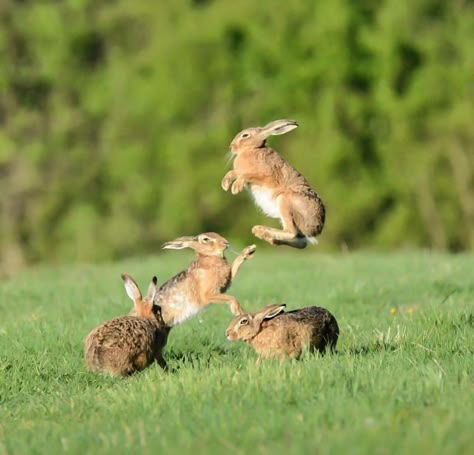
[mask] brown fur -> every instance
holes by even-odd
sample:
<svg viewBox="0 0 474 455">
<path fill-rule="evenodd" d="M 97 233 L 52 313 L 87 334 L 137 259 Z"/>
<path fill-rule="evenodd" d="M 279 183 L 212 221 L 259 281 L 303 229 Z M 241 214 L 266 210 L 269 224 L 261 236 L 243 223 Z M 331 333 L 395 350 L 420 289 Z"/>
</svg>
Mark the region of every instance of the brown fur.
<svg viewBox="0 0 474 455">
<path fill-rule="evenodd" d="M 138 287 L 132 278 L 128 275 L 122 274 L 127 293 L 134 301 L 135 305 L 136 316 L 127 316 L 117 317 L 105 322 L 90 332 L 85 341 L 85 359 L 87 367 L 93 371 L 106 372 L 119 375 L 128 375 L 144 369 L 156 360 L 162 368 L 166 369 L 166 363 L 162 355 L 162 351 L 167 341 L 169 330 L 163 322 L 159 308 L 152 303 L 156 290 L 156 277 L 154 277 L 149 287 L 147 297 L 143 299 Z"/>
<path fill-rule="evenodd" d="M 287 245 L 297 248 L 304 248 L 316 238 L 322 231 L 325 220 L 325 207 L 320 197 L 311 187 L 303 175 L 287 162 L 274 150 L 266 146 L 266 141 L 269 136 L 283 134 L 296 128 L 298 124 L 292 120 L 276 120 L 263 127 L 249 128 L 238 133 L 230 144 L 231 150 L 235 157 L 232 170 L 226 173 L 220 186 L 226 191 L 231 187 L 232 194 L 238 194 L 246 185 L 252 194 L 257 204 L 268 216 L 279 218 L 283 226 L 282 230 L 258 225 L 253 227 L 252 231 L 255 236 L 273 245 Z M 268 199 L 268 203 L 262 202 L 262 196 L 264 201 Z"/>
<path fill-rule="evenodd" d="M 256 249 L 254 244 L 244 249 L 231 265 L 226 260 L 224 253 L 228 246 L 227 240 L 216 233 L 204 233 L 194 237 L 181 237 L 162 245 L 163 249 L 176 249 L 191 248 L 196 252 L 196 257 L 186 270 L 182 271 L 166 282 L 157 291 L 153 302 L 161 308 L 161 312 L 165 325 L 171 327 L 188 319 L 212 303 L 228 303 L 234 316 L 243 312 L 238 300 L 234 297 L 225 293 L 235 278 L 241 265 L 246 259 L 250 258 Z M 133 310 L 131 314 L 135 314 Z"/>
<path fill-rule="evenodd" d="M 299 358 L 304 350 L 317 351 L 324 353 L 327 348 L 334 349 L 338 340 L 339 330 L 337 322 L 333 315 L 326 309 L 314 306 L 284 313 L 285 304 L 276 304 L 267 306 L 258 312 L 243 314 L 234 318 L 227 330 L 226 334 L 229 340 L 243 340 L 250 344 L 259 355 L 258 363 L 264 357 L 278 357 L 282 359 L 286 357 Z"/>
</svg>

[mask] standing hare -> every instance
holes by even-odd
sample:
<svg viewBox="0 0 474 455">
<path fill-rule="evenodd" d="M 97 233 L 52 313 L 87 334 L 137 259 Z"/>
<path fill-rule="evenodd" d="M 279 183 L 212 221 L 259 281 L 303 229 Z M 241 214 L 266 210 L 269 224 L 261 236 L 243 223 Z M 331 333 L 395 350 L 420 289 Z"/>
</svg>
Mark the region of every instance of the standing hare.
<svg viewBox="0 0 474 455">
<path fill-rule="evenodd" d="M 112 374 L 127 375 L 144 369 L 156 360 L 162 368 L 166 369 L 166 363 L 161 353 L 166 343 L 170 329 L 163 323 L 159 307 L 153 304 L 153 299 L 156 293 L 157 278 L 153 277 L 148 289 L 147 296 L 143 298 L 137 285 L 130 275 L 122 274 L 122 278 L 128 295 L 134 302 L 136 316 L 125 316 L 117 317 L 105 322 L 90 332 L 85 341 L 85 359 L 87 367 L 93 371 L 108 372 Z"/>
<path fill-rule="evenodd" d="M 277 356 L 282 360 L 286 357 L 299 358 L 305 348 L 312 352 L 317 350 L 323 354 L 328 346 L 331 350 L 335 349 L 339 334 L 339 328 L 336 320 L 330 312 L 323 308 L 314 306 L 284 313 L 285 304 L 274 304 L 265 307 L 258 312 L 242 314 L 234 318 L 226 331 L 227 339 L 232 340 L 243 340 L 250 344 L 259 355 L 258 364 L 265 357 L 273 357 Z"/>
<path fill-rule="evenodd" d="M 275 245 L 286 245 L 297 248 L 305 248 L 307 244 L 315 242 L 315 237 L 321 233 L 325 220 L 325 208 L 318 194 L 311 187 L 303 175 L 282 158 L 277 152 L 266 145 L 267 138 L 271 135 L 282 135 L 298 127 L 297 122 L 292 120 L 276 120 L 263 127 L 258 127 L 245 129 L 237 134 L 230 145 L 231 152 L 235 157 L 232 170 L 226 173 L 221 183 L 222 188 L 226 191 L 231 187 L 232 194 L 237 194 L 247 185 L 257 206 L 269 217 L 280 219 L 283 229 L 277 229 L 259 225 L 253 227 L 252 232 L 256 237 Z"/>
<path fill-rule="evenodd" d="M 217 233 L 210 232 L 194 236 L 180 237 L 162 245 L 162 249 L 179 249 L 190 248 L 195 251 L 196 257 L 186 270 L 182 271 L 166 282 L 158 289 L 153 302 L 160 307 L 164 322 L 169 328 L 190 318 L 212 303 L 222 303 L 229 304 L 231 312 L 235 315 L 241 314 L 243 311 L 237 299 L 225 293 L 235 278 L 242 263 L 253 255 L 256 248 L 254 244 L 246 247 L 230 266 L 226 259 L 224 253 L 229 245 L 228 241 Z"/>
</svg>

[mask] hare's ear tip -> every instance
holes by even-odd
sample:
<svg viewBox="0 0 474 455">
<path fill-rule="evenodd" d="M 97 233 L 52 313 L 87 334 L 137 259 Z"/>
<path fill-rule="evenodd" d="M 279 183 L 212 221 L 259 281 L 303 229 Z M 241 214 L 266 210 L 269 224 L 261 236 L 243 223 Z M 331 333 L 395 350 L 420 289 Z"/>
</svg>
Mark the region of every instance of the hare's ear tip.
<svg viewBox="0 0 474 455">
<path fill-rule="evenodd" d="M 129 277 L 128 276 L 126 273 L 121 273 L 121 277 L 123 281 L 127 281 Z"/>
<path fill-rule="evenodd" d="M 287 308 L 286 307 L 286 303 L 272 303 L 274 304 L 270 304 L 266 307 L 270 308 L 283 307 Z"/>
<path fill-rule="evenodd" d="M 155 286 L 157 283 L 157 277 L 155 276 L 153 276 L 152 281 L 154 284 Z"/>
</svg>

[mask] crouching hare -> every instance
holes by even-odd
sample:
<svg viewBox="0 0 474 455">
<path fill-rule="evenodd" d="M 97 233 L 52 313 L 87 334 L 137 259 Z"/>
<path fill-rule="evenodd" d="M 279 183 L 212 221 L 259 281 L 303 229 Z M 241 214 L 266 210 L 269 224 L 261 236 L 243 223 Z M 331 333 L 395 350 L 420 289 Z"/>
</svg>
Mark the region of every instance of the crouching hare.
<svg viewBox="0 0 474 455">
<path fill-rule="evenodd" d="M 226 331 L 227 339 L 232 340 L 243 340 L 250 344 L 259 355 L 257 362 L 258 365 L 264 357 L 279 357 L 281 361 L 286 357 L 299 358 L 305 348 L 312 352 L 317 351 L 324 353 L 327 347 L 334 351 L 339 335 L 339 328 L 335 317 L 326 309 L 314 306 L 284 313 L 285 304 L 272 304 L 256 312 L 243 314 L 234 318 Z"/>
<path fill-rule="evenodd" d="M 134 302 L 136 315 L 120 316 L 105 322 L 90 332 L 85 341 L 85 359 L 87 367 L 92 371 L 105 372 L 121 375 L 128 375 L 144 369 L 156 360 L 164 370 L 167 366 L 161 352 L 166 344 L 170 329 L 163 322 L 160 308 L 152 303 L 156 293 L 157 278 L 153 277 L 148 289 L 147 296 L 143 298 L 137 285 L 130 275 L 122 274 L 122 278 L 128 295 Z"/>
</svg>

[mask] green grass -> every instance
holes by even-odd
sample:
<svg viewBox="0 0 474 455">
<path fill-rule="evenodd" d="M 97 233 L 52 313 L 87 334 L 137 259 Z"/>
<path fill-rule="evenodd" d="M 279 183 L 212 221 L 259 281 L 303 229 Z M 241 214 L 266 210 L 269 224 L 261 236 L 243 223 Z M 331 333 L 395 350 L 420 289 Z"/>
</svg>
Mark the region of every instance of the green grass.
<svg viewBox="0 0 474 455">
<path fill-rule="evenodd" d="M 341 332 L 337 355 L 307 356 L 302 361 L 268 361 L 257 367 L 255 354 L 247 344 L 226 341 L 224 331 L 231 318 L 228 307 L 215 305 L 171 332 L 165 355 L 175 372 L 167 375 L 156 365 L 126 380 L 87 372 L 83 360 L 83 341 L 88 332 L 102 321 L 128 311 L 130 305 L 118 273 L 130 272 L 144 289 L 155 272 L 161 282 L 186 265 L 191 256 L 182 252 L 97 266 L 77 266 L 33 269 L 0 283 L 0 454 L 67 453 L 237 453 L 285 454 L 318 453 L 401 453 L 460 454 L 474 453 L 474 256 L 419 253 L 377 254 L 363 253 L 334 256 L 283 250 L 261 251 L 244 266 L 231 291 L 247 309 L 256 309 L 268 303 L 282 301 L 291 309 L 315 304 L 326 307 L 337 317 Z"/>
</svg>

